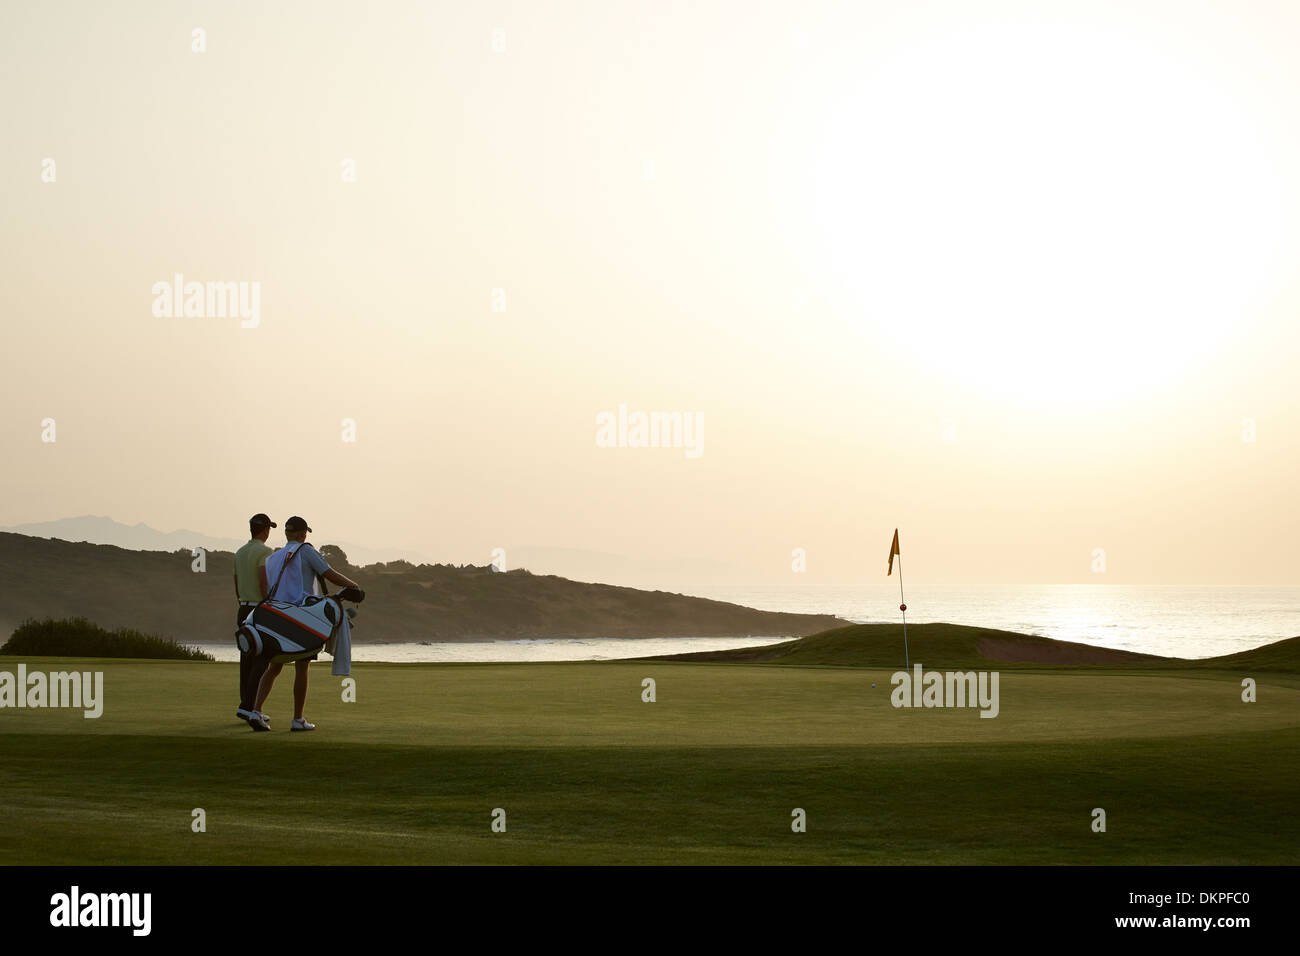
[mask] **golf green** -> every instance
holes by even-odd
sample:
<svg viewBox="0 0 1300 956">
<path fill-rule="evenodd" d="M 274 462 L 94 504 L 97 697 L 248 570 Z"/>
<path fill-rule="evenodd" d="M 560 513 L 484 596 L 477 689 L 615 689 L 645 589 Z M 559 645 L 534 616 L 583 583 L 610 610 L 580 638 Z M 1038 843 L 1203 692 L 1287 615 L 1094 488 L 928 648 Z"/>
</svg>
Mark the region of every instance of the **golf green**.
<svg viewBox="0 0 1300 956">
<path fill-rule="evenodd" d="M 1259 672 L 1256 703 L 1244 703 L 1236 671 L 1003 669 L 997 718 L 982 719 L 977 708 L 894 708 L 889 669 L 649 661 L 558 664 L 356 664 L 355 702 L 345 702 L 326 661 L 313 665 L 307 716 L 319 726 L 313 734 L 290 733 L 292 672 L 286 670 L 267 705 L 274 732 L 257 734 L 235 719 L 236 664 L 24 657 L 28 671 L 104 671 L 103 715 L 90 720 L 74 709 L 4 709 L 0 714 L 0 861 L 6 864 L 867 863 L 1227 864 L 1300 862 L 1300 676 Z M 1106 811 L 1106 832 L 1093 831 L 1095 807 Z M 644 678 L 655 679 L 655 702 L 643 701 Z M 795 809 L 805 811 L 806 833 L 792 830 Z M 191 828 L 198 808 L 204 810 L 205 833 Z"/>
</svg>

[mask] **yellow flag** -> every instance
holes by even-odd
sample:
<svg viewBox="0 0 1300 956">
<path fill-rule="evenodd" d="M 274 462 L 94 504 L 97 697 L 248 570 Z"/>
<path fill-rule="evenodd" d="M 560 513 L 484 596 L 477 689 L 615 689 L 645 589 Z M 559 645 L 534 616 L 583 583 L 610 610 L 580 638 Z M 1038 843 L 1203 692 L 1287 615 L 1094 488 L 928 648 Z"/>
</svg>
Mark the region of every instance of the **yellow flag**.
<svg viewBox="0 0 1300 956">
<path fill-rule="evenodd" d="M 892 571 L 893 557 L 900 554 L 899 546 L 898 531 L 899 530 L 895 529 L 889 555 L 889 567 L 887 572 L 887 576 L 892 575 Z"/>
</svg>

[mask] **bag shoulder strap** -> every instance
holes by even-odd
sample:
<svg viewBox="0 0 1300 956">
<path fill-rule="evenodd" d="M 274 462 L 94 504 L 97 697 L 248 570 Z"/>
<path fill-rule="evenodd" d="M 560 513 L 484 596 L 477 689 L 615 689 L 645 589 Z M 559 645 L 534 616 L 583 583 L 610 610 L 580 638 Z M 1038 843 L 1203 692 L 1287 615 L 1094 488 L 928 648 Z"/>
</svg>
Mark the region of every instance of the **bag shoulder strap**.
<svg viewBox="0 0 1300 956">
<path fill-rule="evenodd" d="M 263 600 L 259 602 L 259 606 L 271 600 L 290 562 L 298 553 L 302 546 L 300 542 L 300 547 L 291 551 L 287 556 L 284 561 L 273 585 L 269 588 L 266 596 Z"/>
</svg>

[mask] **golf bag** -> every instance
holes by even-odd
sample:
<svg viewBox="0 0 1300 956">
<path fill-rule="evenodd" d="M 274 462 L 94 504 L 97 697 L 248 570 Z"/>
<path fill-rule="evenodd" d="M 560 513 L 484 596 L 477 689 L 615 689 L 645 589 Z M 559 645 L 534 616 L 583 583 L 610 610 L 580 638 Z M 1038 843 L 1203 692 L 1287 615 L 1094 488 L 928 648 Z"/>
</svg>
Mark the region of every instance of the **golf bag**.
<svg viewBox="0 0 1300 956">
<path fill-rule="evenodd" d="M 323 649 L 341 625 L 347 628 L 350 616 L 335 595 L 320 599 L 311 599 L 304 607 L 277 601 L 267 601 L 254 608 L 236 632 L 236 641 L 241 651 L 259 656 L 265 656 L 272 664 L 313 658 Z"/>
</svg>

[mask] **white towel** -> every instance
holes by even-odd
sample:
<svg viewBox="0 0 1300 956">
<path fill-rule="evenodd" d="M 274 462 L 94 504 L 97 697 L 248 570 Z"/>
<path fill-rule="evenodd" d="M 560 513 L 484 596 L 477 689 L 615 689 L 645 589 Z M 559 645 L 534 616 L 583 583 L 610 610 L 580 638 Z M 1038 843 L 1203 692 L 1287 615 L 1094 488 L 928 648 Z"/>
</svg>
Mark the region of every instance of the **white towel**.
<svg viewBox="0 0 1300 956">
<path fill-rule="evenodd" d="M 350 676 L 351 655 L 350 616 L 342 607 L 340 602 L 341 619 L 325 646 L 325 651 L 331 655 L 333 659 L 331 670 L 331 676 Z"/>
</svg>

